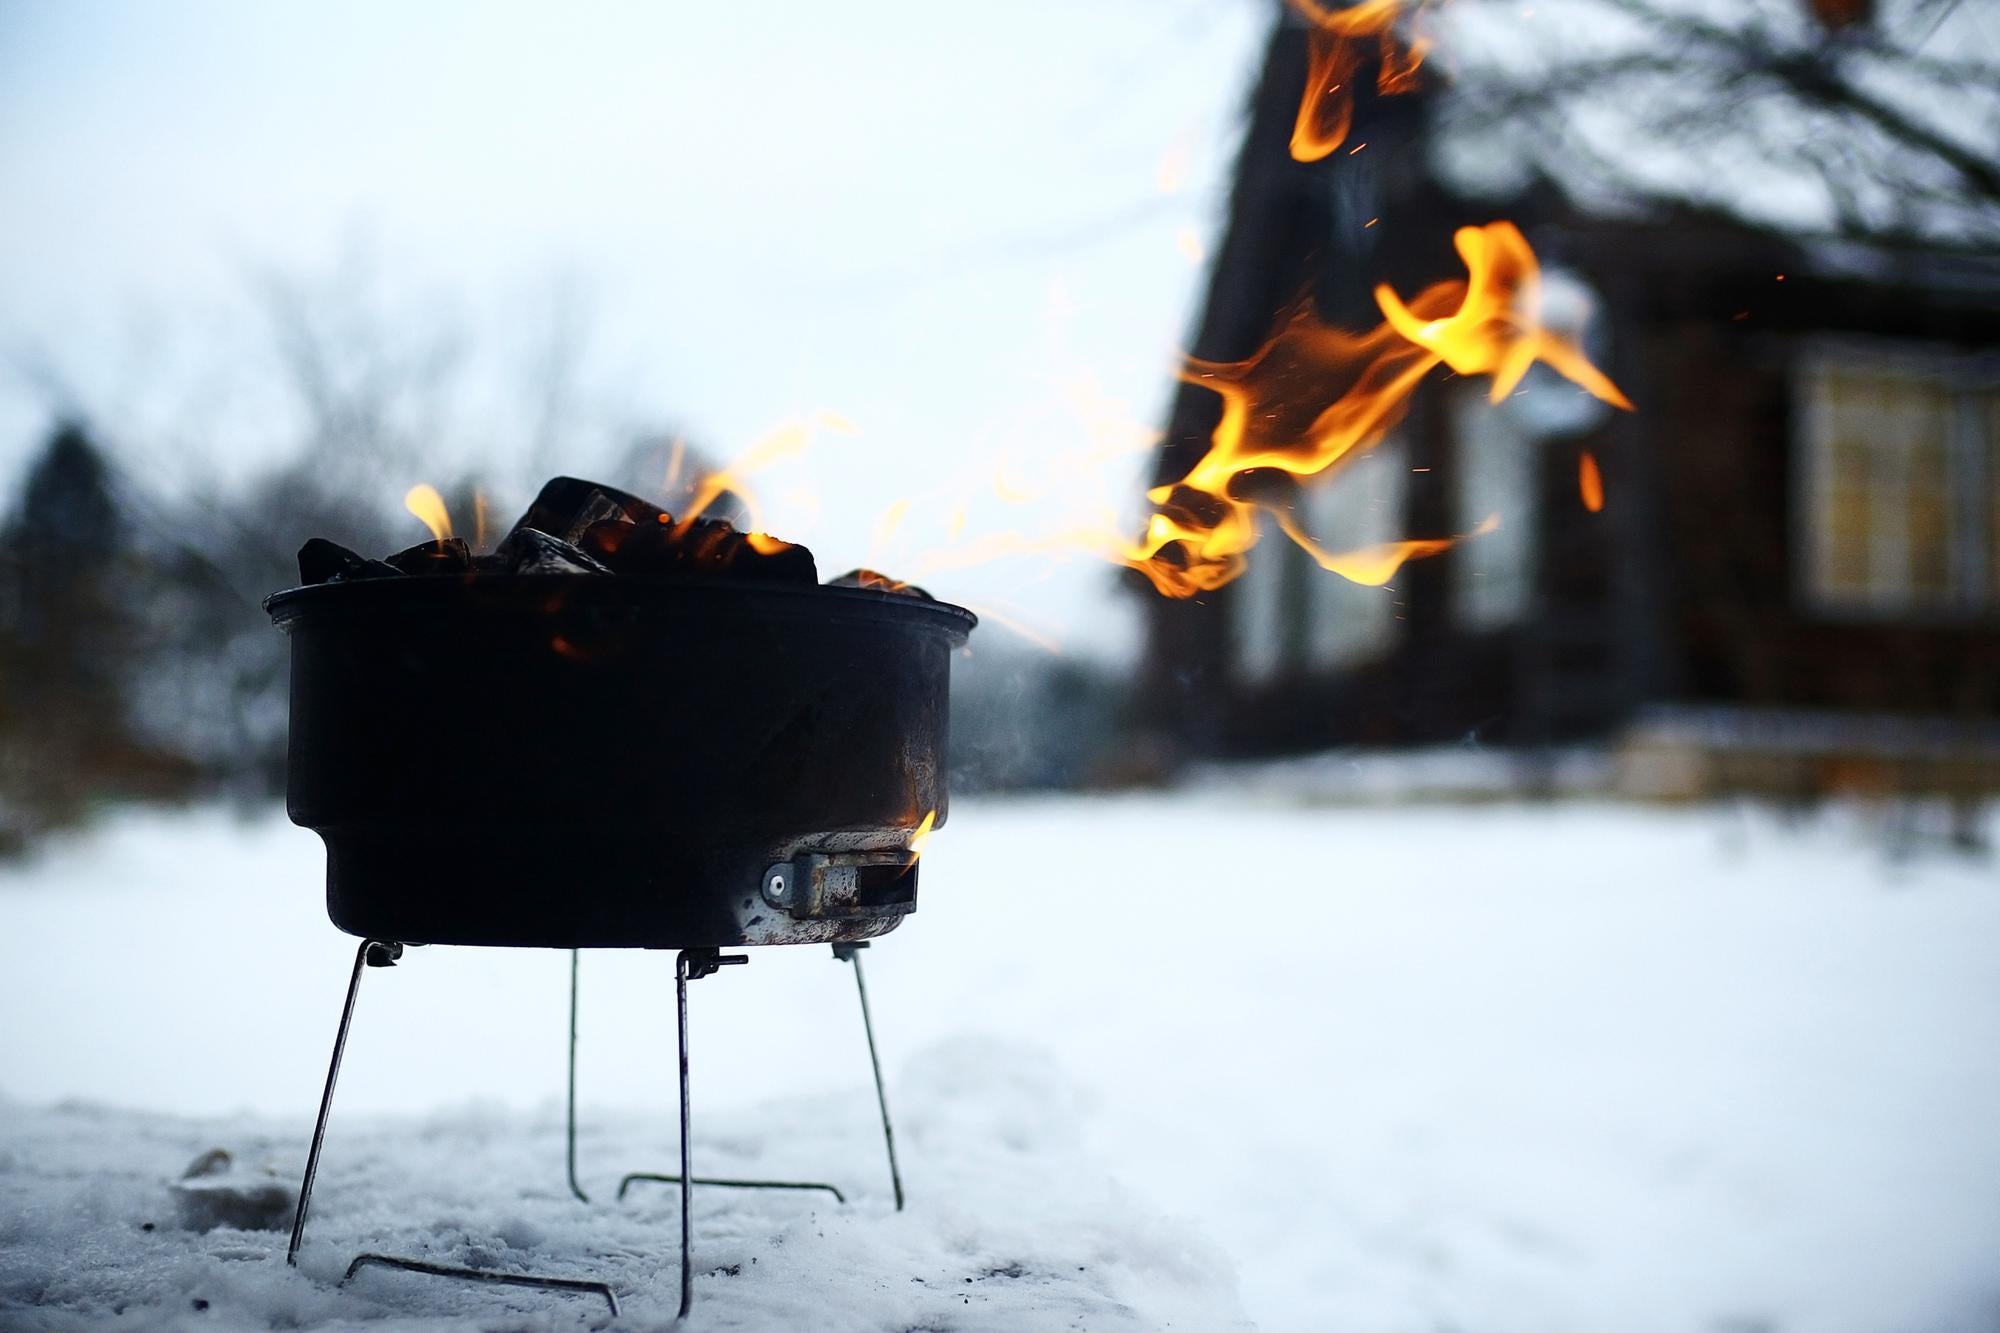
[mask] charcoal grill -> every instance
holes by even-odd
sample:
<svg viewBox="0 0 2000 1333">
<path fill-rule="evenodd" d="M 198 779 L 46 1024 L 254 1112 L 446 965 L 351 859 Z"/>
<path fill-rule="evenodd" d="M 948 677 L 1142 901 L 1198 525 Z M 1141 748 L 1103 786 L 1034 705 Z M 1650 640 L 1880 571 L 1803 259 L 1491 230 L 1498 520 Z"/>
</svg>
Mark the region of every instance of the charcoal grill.
<svg viewBox="0 0 2000 1333">
<path fill-rule="evenodd" d="M 821 943 L 854 967 L 898 1207 L 904 1202 L 858 951 L 916 908 L 918 870 L 912 835 L 945 822 L 949 661 L 977 622 L 963 608 L 879 589 L 667 578 L 484 574 L 333 582 L 276 593 L 265 606 L 292 644 L 288 814 L 326 843 L 328 915 L 339 929 L 360 937 L 296 1211 L 287 1260 L 295 1264 L 359 984 L 367 968 L 394 965 L 413 944 L 571 949 L 568 1163 L 570 1189 L 586 1203 L 575 1169 L 577 951 L 587 948 L 676 949 L 682 1166 L 678 1175 L 633 1172 L 620 1185 L 662 1180 L 682 1188 L 681 1314 L 691 1304 L 691 1186 L 834 1189 L 819 1183 L 695 1178 L 690 1163 L 686 984 L 746 958 L 729 947 Z M 363 1254 L 347 1273 L 369 1266 L 597 1294 L 617 1310 L 609 1286 Z"/>
</svg>

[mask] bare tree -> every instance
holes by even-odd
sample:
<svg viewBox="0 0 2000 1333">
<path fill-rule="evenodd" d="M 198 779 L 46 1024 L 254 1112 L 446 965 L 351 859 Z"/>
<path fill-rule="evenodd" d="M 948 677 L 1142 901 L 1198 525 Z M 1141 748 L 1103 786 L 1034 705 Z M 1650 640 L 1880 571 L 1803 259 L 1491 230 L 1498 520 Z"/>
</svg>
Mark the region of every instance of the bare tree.
<svg viewBox="0 0 2000 1333">
<path fill-rule="evenodd" d="M 423 531 L 400 504 L 407 487 L 419 481 L 438 485 L 462 534 L 472 539 L 481 521 L 497 537 L 548 470 L 597 471 L 635 434 L 621 397 L 593 368 L 589 306 L 573 282 L 554 282 L 548 299 L 503 303 L 508 316 L 476 324 L 452 296 L 387 280 L 364 259 L 351 258 L 322 273 L 254 271 L 248 284 L 250 316 L 180 344 L 214 347 L 216 365 L 158 365 L 171 411 L 153 417 L 129 411 L 118 394 L 90 388 L 43 355 L 18 367 L 49 401 L 52 416 L 89 420 L 104 445 L 102 488 L 117 519 L 98 523 L 123 542 L 113 593 L 127 620 L 113 647 L 80 657 L 96 670 L 116 672 L 123 708 L 93 710 L 106 728 L 148 753 L 169 756 L 200 780 L 254 795 L 270 791 L 283 779 L 286 648 L 259 607 L 264 596 L 297 581 L 296 551 L 307 536 L 324 536 L 373 556 L 417 542 Z M 13 591 L 61 572 L 40 546 L 15 542 L 0 550 L 0 678 L 18 676 L 33 648 L 12 623 Z M 79 768 L 80 810 L 102 782 Z M 704 464 L 684 447 L 680 470 L 691 484 Z M 663 482 L 664 452 L 634 482 Z M 4 842 L 9 787 L 0 780 L 0 842 Z M 170 459 L 179 486 L 161 485 L 160 464 Z M 0 709 L 0 732 L 9 730 L 15 710 Z"/>
<path fill-rule="evenodd" d="M 2000 241 L 2000 3 L 1991 0 L 1457 0 L 1435 15 L 1449 90 L 1442 101 L 1441 165 L 1460 181 L 1518 187 L 1524 175 L 1548 178 L 1581 203 L 1640 212 L 1708 212 L 1760 227 L 1877 243 L 1988 250 Z"/>
</svg>

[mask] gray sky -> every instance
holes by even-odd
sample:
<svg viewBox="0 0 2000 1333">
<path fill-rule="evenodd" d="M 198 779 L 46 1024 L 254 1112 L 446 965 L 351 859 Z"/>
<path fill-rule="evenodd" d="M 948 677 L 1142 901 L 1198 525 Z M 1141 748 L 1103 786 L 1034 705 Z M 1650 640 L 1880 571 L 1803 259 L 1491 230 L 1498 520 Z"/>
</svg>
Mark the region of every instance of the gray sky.
<svg viewBox="0 0 2000 1333">
<path fill-rule="evenodd" d="M 270 461 L 283 434 L 254 392 L 208 390 L 231 375 L 254 381 L 261 348 L 246 275 L 266 268 L 328 282 L 363 273 L 405 309 L 450 308 L 478 333 L 492 390 L 555 291 L 570 293 L 587 329 L 593 389 L 608 405 L 601 452 L 558 463 L 584 473 L 625 446 L 618 432 L 672 422 L 717 456 L 731 455 L 787 417 L 830 408 L 858 425 L 758 479 L 771 529 L 812 543 L 829 573 L 875 555 L 890 565 L 942 540 L 913 519 L 899 549 L 869 549 L 884 502 L 905 494 L 941 530 L 960 491 L 982 491 L 1002 458 L 1018 490 L 1053 456 L 1073 457 L 1158 420 L 1200 275 L 1186 247 L 1212 238 L 1240 102 L 1270 7 L 1251 0 L 1040 0 L 980 7 L 932 3 L 635 5 L 124 3 L 0 0 L 0 372 L 0 468 L 14 475 L 46 425 L 48 396 L 22 368 L 52 366 L 117 433 L 126 458 L 168 490 Z M 1014 611 L 1077 649 L 1113 649 L 1122 637 L 1105 565 L 1029 557 L 933 577 L 934 591 Z M 974 507 L 965 533 L 1056 528 L 1085 508 L 1141 509 L 1136 459 L 1067 471 L 1062 503 Z M 489 447 L 459 432 L 386 492 L 441 475 Z"/>
</svg>

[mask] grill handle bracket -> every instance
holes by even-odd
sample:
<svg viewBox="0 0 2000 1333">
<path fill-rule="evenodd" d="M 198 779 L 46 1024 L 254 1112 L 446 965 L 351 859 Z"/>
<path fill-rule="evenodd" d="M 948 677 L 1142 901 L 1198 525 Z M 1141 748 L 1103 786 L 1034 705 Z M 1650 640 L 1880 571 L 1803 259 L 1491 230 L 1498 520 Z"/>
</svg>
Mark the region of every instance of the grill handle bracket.
<svg viewBox="0 0 2000 1333">
<path fill-rule="evenodd" d="M 904 851 L 837 853 L 800 853 L 765 870 L 761 891 L 766 902 L 798 919 L 838 919 L 901 916 L 915 909 L 919 867 Z"/>
</svg>

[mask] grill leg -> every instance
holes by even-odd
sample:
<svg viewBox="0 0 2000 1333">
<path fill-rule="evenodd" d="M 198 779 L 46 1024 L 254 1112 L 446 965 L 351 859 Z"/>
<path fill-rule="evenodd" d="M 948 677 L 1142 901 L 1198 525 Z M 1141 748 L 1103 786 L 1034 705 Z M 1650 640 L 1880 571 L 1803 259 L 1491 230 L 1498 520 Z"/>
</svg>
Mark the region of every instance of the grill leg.
<svg viewBox="0 0 2000 1333">
<path fill-rule="evenodd" d="M 677 1011 L 681 1227 L 680 1250 L 680 1298 L 677 1319 L 684 1319 L 691 1309 L 692 1293 L 691 1260 L 691 1121 L 687 1003 L 687 984 L 689 973 L 689 953 L 683 950 L 676 958 L 676 989 Z"/>
<path fill-rule="evenodd" d="M 298 1198 L 287 1253 L 287 1265 L 296 1266 L 296 1257 L 301 1245 L 329 1116 L 364 969 L 368 966 L 391 967 L 401 955 L 403 946 L 397 943 L 365 940 L 358 947 L 339 1022 L 329 1067 Z"/>
<path fill-rule="evenodd" d="M 576 1124 L 578 981 L 580 949 L 571 949 L 567 1100 L 566 1131 L 566 1168 L 569 1189 L 580 1202 L 589 1203 L 589 1198 L 579 1185 L 576 1167 Z"/>
<path fill-rule="evenodd" d="M 691 1308 L 692 1294 L 691 1243 L 691 1192 L 694 1181 L 691 1172 L 691 1116 L 687 1003 L 687 983 L 711 975 L 723 965 L 743 964 L 749 961 L 745 955 L 723 955 L 713 948 L 681 951 L 676 959 L 676 989 L 679 1062 L 681 1247 L 680 1260 L 681 1293 L 677 1319 L 685 1319 Z"/>
<path fill-rule="evenodd" d="M 693 1185 L 708 1187 L 826 1192 L 843 1204 L 844 1194 L 834 1185 L 822 1182 L 706 1177 L 687 1177 L 687 1167 L 684 1160 L 681 1174 L 634 1172 L 621 1177 L 615 1197 L 622 1202 L 633 1185 L 643 1183 L 682 1184 L 685 1178 Z M 571 1094 L 572 1108 L 574 1101 L 575 987 L 575 962 L 573 957 L 572 967 Z M 576 1188 L 574 1173 L 574 1115 L 572 1109 L 570 1138 L 571 1158 L 571 1188 L 582 1198 L 582 1192 Z M 705 973 L 698 971 L 692 975 L 697 978 Z M 725 964 L 733 959 L 723 958 Z"/>
<path fill-rule="evenodd" d="M 342 1286 L 365 1267 L 376 1266 L 425 1275 L 497 1285 L 514 1286 L 568 1293 L 593 1295 L 606 1300 L 611 1317 L 616 1318 L 622 1313 L 615 1294 L 607 1283 L 588 1280 L 555 1278 L 474 1269 L 365 1252 L 354 1259 L 341 1280 Z"/>
<path fill-rule="evenodd" d="M 832 946 L 835 957 L 852 965 L 854 972 L 877 1096 L 891 1176 L 896 1209 L 902 1211 L 906 1202 L 898 1165 L 886 1092 L 875 1039 L 860 955 L 860 951 L 868 946 L 865 941 Z"/>
<path fill-rule="evenodd" d="M 346 993 L 299 1196 L 287 1252 L 287 1265 L 296 1266 L 332 1103 L 364 968 L 393 966 L 401 957 L 404 946 L 395 942 L 364 940 L 359 947 Z M 605 1300 L 614 1318 L 620 1311 L 613 1289 L 601 1282 L 479 1270 L 368 1252 L 354 1258 L 341 1280 L 342 1286 L 365 1267 L 374 1266 L 488 1284 L 512 1285 L 566 1293 L 595 1295 Z"/>
</svg>

